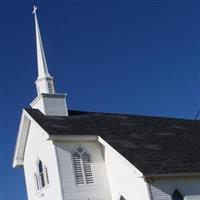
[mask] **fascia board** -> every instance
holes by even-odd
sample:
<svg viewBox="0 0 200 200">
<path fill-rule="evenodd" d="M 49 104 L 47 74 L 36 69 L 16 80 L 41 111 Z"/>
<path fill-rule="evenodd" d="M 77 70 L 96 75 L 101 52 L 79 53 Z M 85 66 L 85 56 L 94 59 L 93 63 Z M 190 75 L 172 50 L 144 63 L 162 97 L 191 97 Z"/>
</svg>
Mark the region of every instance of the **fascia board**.
<svg viewBox="0 0 200 200">
<path fill-rule="evenodd" d="M 38 123 L 27 113 L 25 109 L 23 109 L 21 116 L 21 118 L 18 133 L 17 138 L 14 155 L 13 162 L 12 166 L 15 168 L 15 167 L 19 167 L 23 165 L 24 158 L 24 154 L 26 146 L 29 130 L 30 124 L 33 123 L 41 129 L 43 130 L 45 139 L 48 139 L 49 137 L 48 132 L 47 134 Z"/>
<path fill-rule="evenodd" d="M 49 139 L 48 137 L 49 140 L 58 141 L 58 142 L 61 141 L 61 142 L 66 141 L 97 141 L 98 137 L 99 136 L 93 135 L 75 135 L 71 134 L 73 135 L 49 135 Z"/>
<path fill-rule="evenodd" d="M 23 165 L 23 153 L 25 146 L 27 138 L 29 128 L 30 124 L 30 122 L 26 116 L 25 114 L 25 110 L 23 109 L 21 116 L 20 124 L 19 127 L 18 131 L 16 144 L 15 149 L 13 161 L 13 163 L 12 165 L 14 168 Z"/>
<path fill-rule="evenodd" d="M 160 174 L 156 174 L 146 175 L 142 177 L 146 179 L 151 178 L 149 179 L 154 178 L 152 179 L 157 178 L 165 178 L 180 177 L 195 177 L 193 176 L 198 177 L 196 176 L 200 177 L 200 172 L 196 172 L 198 173 L 172 173 Z"/>
</svg>

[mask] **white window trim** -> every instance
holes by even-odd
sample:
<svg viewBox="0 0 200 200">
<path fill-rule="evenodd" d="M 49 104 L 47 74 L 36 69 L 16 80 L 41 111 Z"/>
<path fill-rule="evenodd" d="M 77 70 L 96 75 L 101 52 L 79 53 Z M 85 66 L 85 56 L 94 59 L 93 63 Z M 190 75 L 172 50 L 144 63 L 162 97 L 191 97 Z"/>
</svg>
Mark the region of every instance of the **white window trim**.
<svg viewBox="0 0 200 200">
<path fill-rule="evenodd" d="M 41 191 L 45 190 L 48 186 L 49 188 L 49 178 L 48 171 L 46 166 L 42 160 L 38 158 L 35 165 L 36 169 L 34 175 L 34 180 L 36 188 L 36 193 L 41 193 Z M 39 168 L 39 164 L 40 160 L 42 163 L 43 171 L 44 181 L 45 185 L 43 187 L 42 185 L 40 175 Z M 37 186 L 38 183 L 38 188 Z"/>
<path fill-rule="evenodd" d="M 75 183 L 75 185 L 79 187 L 79 186 L 82 187 L 80 186 L 84 186 L 88 185 L 86 186 L 95 185 L 96 183 L 94 173 L 94 171 L 92 163 L 92 157 L 91 155 L 86 148 L 85 149 L 82 145 L 78 144 L 80 145 L 76 145 L 76 147 L 72 150 L 71 154 L 71 158 L 73 166 L 73 171 Z M 93 183 L 87 183 L 85 173 L 83 161 L 81 158 L 81 167 L 83 174 L 83 178 L 84 182 L 83 180 L 84 183 L 80 184 L 77 183 L 76 174 L 74 163 L 73 154 L 78 152 L 77 151 L 77 150 L 79 147 L 83 149 L 83 153 L 82 151 L 81 155 L 86 152 L 88 154 L 90 161 L 90 165 L 92 176 Z M 78 154 L 80 154 L 79 152 Z"/>
</svg>

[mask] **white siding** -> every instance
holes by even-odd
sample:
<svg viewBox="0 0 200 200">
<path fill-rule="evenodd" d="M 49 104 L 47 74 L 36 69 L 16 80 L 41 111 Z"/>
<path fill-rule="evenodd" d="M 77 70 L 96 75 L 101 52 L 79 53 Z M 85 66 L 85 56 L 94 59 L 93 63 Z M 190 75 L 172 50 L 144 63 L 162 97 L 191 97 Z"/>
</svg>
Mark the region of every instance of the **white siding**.
<svg viewBox="0 0 200 200">
<path fill-rule="evenodd" d="M 169 194 L 163 192 L 163 191 L 156 187 L 152 185 L 150 185 L 150 191 L 152 195 L 152 197 L 153 199 L 151 200 L 171 200 L 171 198 Z"/>
<path fill-rule="evenodd" d="M 176 177 L 178 178 L 165 178 L 155 179 L 153 184 L 151 184 L 150 189 L 152 197 L 152 200 L 171 200 L 171 196 L 175 190 L 176 189 L 184 196 L 184 200 L 200 200 L 200 178 L 185 178 L 180 178 Z"/>
<path fill-rule="evenodd" d="M 184 199 L 187 200 L 200 200 L 200 196 L 198 195 L 190 195 L 192 196 L 188 196 Z"/>
<path fill-rule="evenodd" d="M 149 200 L 148 192 L 148 188 L 146 182 L 143 180 L 142 175 L 139 171 L 109 145 L 104 141 L 100 138 L 100 142 L 104 144 L 105 146 L 105 162 L 107 169 L 108 177 L 109 179 L 112 198 L 113 200 L 117 200 L 120 198 L 120 194 L 127 200 Z"/>
<path fill-rule="evenodd" d="M 56 143 L 57 156 L 61 179 L 64 200 L 111 200 L 109 183 L 108 183 L 106 170 L 105 165 L 103 158 L 102 149 L 101 145 L 97 142 L 80 142 L 79 143 L 75 142 Z M 73 168 L 73 164 L 72 153 L 75 148 L 80 145 L 85 148 L 91 157 L 91 164 L 94 180 L 94 184 L 76 185 L 75 176 Z"/>
<path fill-rule="evenodd" d="M 42 198 L 44 200 L 62 200 L 62 194 L 60 188 L 59 178 L 57 165 L 56 160 L 55 148 L 51 141 L 46 141 L 44 138 L 42 129 L 41 129 L 34 124 L 32 123 L 31 122 L 29 134 L 26 147 L 24 159 L 24 168 L 26 184 L 27 189 L 28 197 L 29 200 L 38 200 Z M 42 160 L 42 161 L 46 166 L 48 170 L 49 184 L 47 187 L 42 189 L 41 192 L 37 192 L 36 189 L 36 185 L 34 176 L 36 168 L 36 163 L 38 158 Z"/>
</svg>

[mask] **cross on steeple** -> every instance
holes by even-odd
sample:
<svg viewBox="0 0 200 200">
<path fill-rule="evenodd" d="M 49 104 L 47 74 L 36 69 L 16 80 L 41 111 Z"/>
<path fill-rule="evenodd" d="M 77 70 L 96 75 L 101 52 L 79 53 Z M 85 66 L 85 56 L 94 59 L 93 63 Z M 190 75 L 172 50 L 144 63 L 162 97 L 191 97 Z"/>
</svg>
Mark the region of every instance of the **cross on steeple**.
<svg viewBox="0 0 200 200">
<path fill-rule="evenodd" d="M 35 18 L 37 18 L 37 8 L 34 4 L 32 14 L 34 14 Z"/>
</svg>

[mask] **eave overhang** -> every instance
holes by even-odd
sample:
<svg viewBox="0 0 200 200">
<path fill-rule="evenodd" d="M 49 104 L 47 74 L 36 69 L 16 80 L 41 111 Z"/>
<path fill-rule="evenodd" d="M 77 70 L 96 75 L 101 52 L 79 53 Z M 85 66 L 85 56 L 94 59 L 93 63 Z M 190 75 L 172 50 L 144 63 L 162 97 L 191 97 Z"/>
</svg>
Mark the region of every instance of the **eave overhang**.
<svg viewBox="0 0 200 200">
<path fill-rule="evenodd" d="M 200 172 L 196 172 L 192 173 L 174 173 L 158 174 L 151 174 L 142 176 L 142 178 L 147 179 L 152 179 L 167 178 L 182 177 L 200 177 Z"/>
<path fill-rule="evenodd" d="M 27 113 L 25 109 L 22 110 L 22 111 L 20 123 L 17 137 L 17 141 L 16 142 L 14 154 L 12 166 L 13 166 L 13 168 L 19 167 L 23 166 L 24 162 L 24 155 L 27 142 L 30 126 L 31 122 L 32 122 L 36 124 L 41 128 L 35 120 Z M 43 130 L 46 134 L 45 135 L 46 138 L 48 138 L 48 134 Z"/>
</svg>

